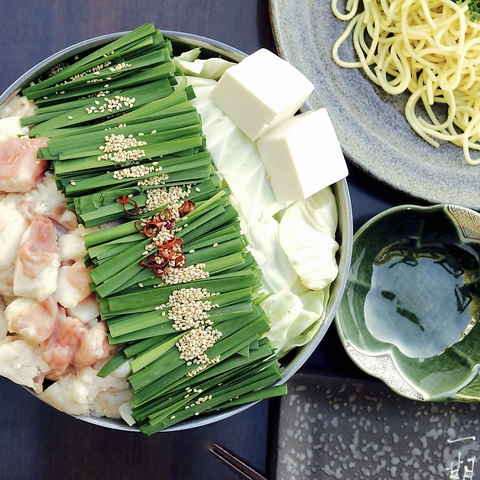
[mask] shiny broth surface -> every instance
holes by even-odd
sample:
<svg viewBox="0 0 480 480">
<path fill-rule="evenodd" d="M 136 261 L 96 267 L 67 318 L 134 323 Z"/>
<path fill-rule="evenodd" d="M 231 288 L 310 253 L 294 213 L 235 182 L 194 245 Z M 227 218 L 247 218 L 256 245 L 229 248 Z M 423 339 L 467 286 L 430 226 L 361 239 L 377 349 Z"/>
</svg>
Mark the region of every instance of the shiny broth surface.
<svg viewBox="0 0 480 480">
<path fill-rule="evenodd" d="M 389 245 L 381 250 L 374 261 L 370 290 L 366 296 L 364 308 L 366 324 L 371 334 L 379 340 L 395 344 L 407 357 L 418 358 L 426 358 L 441 354 L 449 346 L 459 341 L 467 334 L 478 319 L 478 282 L 479 260 L 477 252 L 472 249 L 452 244 L 444 245 L 417 246 L 415 239 L 407 239 L 393 245 Z"/>
</svg>

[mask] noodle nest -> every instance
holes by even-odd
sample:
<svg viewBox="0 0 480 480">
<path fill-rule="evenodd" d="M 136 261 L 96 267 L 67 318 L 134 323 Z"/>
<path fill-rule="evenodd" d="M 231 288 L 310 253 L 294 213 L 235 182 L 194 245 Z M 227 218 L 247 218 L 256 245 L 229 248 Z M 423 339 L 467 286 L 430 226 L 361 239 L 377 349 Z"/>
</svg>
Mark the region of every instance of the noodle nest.
<svg viewBox="0 0 480 480">
<path fill-rule="evenodd" d="M 348 0 L 344 11 L 340 11 L 338 0 L 332 0 L 332 11 L 337 18 L 348 22 L 343 34 L 336 40 L 332 50 L 333 61 L 344 68 L 361 68 L 369 78 L 386 92 L 393 95 L 410 92 L 405 108 L 406 119 L 415 132 L 433 146 L 438 147 L 441 140 L 462 147 L 467 164 L 475 165 L 480 163 L 480 158 L 472 158 L 470 150 L 480 150 L 480 24 L 472 21 L 468 15 L 468 1 L 458 4 L 450 0 Z M 358 61 L 343 61 L 339 53 L 342 44 L 351 36 Z"/>
</svg>

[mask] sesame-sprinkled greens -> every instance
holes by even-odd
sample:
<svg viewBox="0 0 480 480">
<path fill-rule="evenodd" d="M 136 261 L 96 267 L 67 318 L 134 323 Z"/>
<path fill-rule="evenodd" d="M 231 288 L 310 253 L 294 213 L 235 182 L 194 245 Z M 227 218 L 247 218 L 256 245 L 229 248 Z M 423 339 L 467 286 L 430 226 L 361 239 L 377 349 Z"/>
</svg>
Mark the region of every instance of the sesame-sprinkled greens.
<svg viewBox="0 0 480 480">
<path fill-rule="evenodd" d="M 21 120 L 34 137 L 49 137 L 48 145 L 39 151 L 39 157 L 50 161 L 58 189 L 65 195 L 68 207 L 85 227 L 102 227 L 85 235 L 86 264 L 91 266 L 91 289 L 97 294 L 102 318 L 107 322 L 109 341 L 118 350 L 98 374 L 104 377 L 128 361 L 131 369 L 131 416 L 142 431 L 149 435 L 192 417 L 286 393 L 286 385 L 271 386 L 281 379 L 280 367 L 273 348 L 265 334 L 269 329 L 269 322 L 260 305 L 266 295 L 261 289 L 261 273 L 247 247 L 247 241 L 241 229 L 237 211 L 230 202 L 230 189 L 219 177 L 206 146 L 200 117 L 191 102 L 196 94 L 184 77 L 175 71 L 171 41 L 150 23 L 64 63 L 21 92 L 36 103 L 35 115 Z"/>
</svg>

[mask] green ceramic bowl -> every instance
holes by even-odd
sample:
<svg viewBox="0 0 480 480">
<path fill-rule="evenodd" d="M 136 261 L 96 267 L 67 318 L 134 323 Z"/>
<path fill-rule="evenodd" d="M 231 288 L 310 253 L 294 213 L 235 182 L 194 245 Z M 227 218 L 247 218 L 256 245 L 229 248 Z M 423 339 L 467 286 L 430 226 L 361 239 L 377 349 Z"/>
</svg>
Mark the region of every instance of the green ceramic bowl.
<svg viewBox="0 0 480 480">
<path fill-rule="evenodd" d="M 351 264 L 346 287 L 335 320 L 344 347 L 355 363 L 366 372 L 381 379 L 397 393 L 416 400 L 433 401 L 480 401 L 480 380 L 478 373 L 480 362 L 480 325 L 478 321 L 480 313 L 480 214 L 472 210 L 452 205 L 439 205 L 428 207 L 407 205 L 390 209 L 374 217 L 355 234 Z"/>
</svg>

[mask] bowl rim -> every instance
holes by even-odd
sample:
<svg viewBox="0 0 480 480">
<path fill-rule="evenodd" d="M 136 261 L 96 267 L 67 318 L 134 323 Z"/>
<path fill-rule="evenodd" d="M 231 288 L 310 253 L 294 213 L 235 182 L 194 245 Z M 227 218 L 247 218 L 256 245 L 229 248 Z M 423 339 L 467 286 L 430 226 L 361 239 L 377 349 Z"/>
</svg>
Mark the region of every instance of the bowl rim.
<svg viewBox="0 0 480 480">
<path fill-rule="evenodd" d="M 336 313 L 340 305 L 342 294 L 346 286 L 353 245 L 353 215 L 350 195 L 347 181 L 345 177 L 331 186 L 336 199 L 338 216 L 337 234 L 339 246 L 338 257 L 338 274 L 331 287 L 329 300 L 326 309 L 327 313 L 320 328 L 310 342 L 303 346 L 296 348 L 295 356 L 282 371 L 282 378 L 273 385 L 284 384 L 297 372 L 313 353 L 318 346 L 333 322 Z M 66 47 L 42 60 L 29 69 L 8 87 L 0 96 L 0 106 L 15 97 L 23 87 L 35 79 L 54 64 L 72 56 L 86 48 L 91 48 L 112 41 L 129 31 L 119 31 L 86 39 Z M 239 62 L 247 56 L 245 52 L 219 41 L 200 35 L 171 30 L 161 30 L 162 34 L 174 43 L 192 48 L 199 47 L 203 50 L 220 56 L 228 60 Z M 260 401 L 256 401 L 219 412 L 209 414 L 202 417 L 190 419 L 162 430 L 161 432 L 180 431 L 207 425 L 228 418 L 249 408 Z M 86 415 L 69 415 L 85 422 L 112 429 L 124 431 L 141 432 L 137 427 L 129 425 L 121 419 L 116 419 Z M 33 391 L 25 387 L 31 393 L 39 398 Z M 308 108 L 304 104 L 303 109 Z"/>
<path fill-rule="evenodd" d="M 378 221 L 387 216 L 402 211 L 422 211 L 427 212 L 431 211 L 444 210 L 451 208 L 459 210 L 468 211 L 478 215 L 480 212 L 468 207 L 451 203 L 437 203 L 430 205 L 420 205 L 409 203 L 390 207 L 376 214 L 360 226 L 354 234 L 353 239 L 354 243 L 362 233 Z"/>
</svg>

